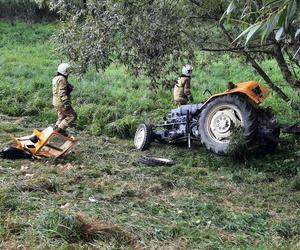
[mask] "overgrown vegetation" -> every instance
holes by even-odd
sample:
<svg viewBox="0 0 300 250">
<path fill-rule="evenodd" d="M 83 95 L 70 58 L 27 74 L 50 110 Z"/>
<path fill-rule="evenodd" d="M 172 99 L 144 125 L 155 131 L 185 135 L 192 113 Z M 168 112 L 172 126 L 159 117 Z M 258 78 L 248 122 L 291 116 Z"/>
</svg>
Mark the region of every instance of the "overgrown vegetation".
<svg viewBox="0 0 300 250">
<path fill-rule="evenodd" d="M 56 32 L 54 24 L 27 24 L 19 23 L 14 26 L 1 22 L 0 27 L 1 35 L 0 42 L 2 56 L 0 60 L 1 67 L 0 76 L 1 95 L 0 104 L 0 109 L 2 113 L 12 116 L 28 116 L 30 120 L 37 122 L 39 127 L 55 123 L 56 115 L 52 108 L 51 99 L 51 82 L 61 57 L 56 54 L 53 46 L 49 40 L 52 34 Z M 123 137 L 128 137 L 132 135 L 137 124 L 142 121 L 153 120 L 161 120 L 164 114 L 174 107 L 171 92 L 172 86 L 155 88 L 149 88 L 148 80 L 144 78 L 136 78 L 130 75 L 124 66 L 112 65 L 104 72 L 89 71 L 83 78 L 71 76 L 70 81 L 76 86 L 73 95 L 73 102 L 78 115 L 77 128 L 92 132 L 94 134 L 100 134 L 117 135 Z M 227 81 L 242 82 L 250 79 L 261 80 L 251 68 L 244 65 L 238 60 L 233 60 L 225 55 L 220 61 L 207 64 L 210 59 L 206 54 L 200 54 L 198 63 L 195 67 L 194 75 L 192 82 L 195 102 L 199 102 L 209 97 L 203 94 L 204 90 L 208 88 L 213 92 L 223 91 L 226 87 Z M 297 116 L 289 106 L 281 103 L 276 96 L 270 96 L 265 105 L 271 105 L 281 121 L 293 121 Z M 277 81 L 281 81 L 281 75 L 276 72 L 273 61 L 265 61 L 265 66 Z M 291 95 L 295 94 L 290 88 L 284 87 L 285 91 Z"/>
<path fill-rule="evenodd" d="M 147 79 L 136 79 L 129 75 L 125 67 L 113 64 L 106 72 L 97 73 L 91 70 L 82 78 L 73 76 L 69 79 L 76 87 L 73 94 L 74 106 L 80 116 L 74 132 L 78 140 L 73 152 L 62 159 L 42 161 L 16 161 L 0 160 L 0 249 L 26 248 L 31 249 L 227 249 L 299 249 L 299 161 L 300 143 L 298 137 L 283 135 L 281 144 L 274 155 L 263 157 L 252 157 L 241 162 L 211 154 L 199 145 L 194 145 L 190 150 L 185 147 L 155 144 L 149 149 L 148 154 L 165 156 L 175 160 L 177 164 L 170 167 L 149 167 L 137 162 L 141 154 L 135 150 L 130 139 L 119 139 L 129 136 L 137 123 L 143 120 L 160 120 L 166 111 L 173 107 L 170 89 L 159 88 L 152 90 L 148 89 Z M 57 117 L 51 106 L 51 81 L 61 57 L 55 53 L 49 38 L 56 30 L 56 25 L 18 23 L 14 26 L 0 21 L 0 45 L 1 49 L 0 64 L 0 87 L 1 91 L 0 106 L 0 147 L 9 141 L 8 133 L 30 134 L 34 126 L 44 127 L 54 122 Z M 202 93 L 207 87 L 214 92 L 224 90 L 228 80 L 236 82 L 252 79 L 260 80 L 251 68 L 244 66 L 237 60 L 224 56 L 217 62 L 207 63 L 210 58 L 205 54 L 201 54 L 192 81 L 192 86 L 196 102 L 205 99 Z M 281 102 L 272 94 L 265 104 L 272 106 L 280 121 L 291 122 L 299 118 L 289 106 Z M 272 60 L 262 62 L 277 81 L 282 81 L 276 69 Z M 293 94 L 292 90 L 285 86 L 285 91 Z"/>
<path fill-rule="evenodd" d="M 196 0 L 165 0 L 141 1 L 137 0 L 99 1 L 92 1 L 44 0 L 48 5 L 59 13 L 63 21 L 61 29 L 55 35 L 59 53 L 64 55 L 70 60 L 76 63 L 80 72 L 85 72 L 92 67 L 101 70 L 105 69 L 113 63 L 123 63 L 134 74 L 146 75 L 151 81 L 152 86 L 167 85 L 172 84 L 174 75 L 183 63 L 193 63 L 198 61 L 198 51 L 208 51 L 211 58 L 231 55 L 234 59 L 238 57 L 253 67 L 256 73 L 262 77 L 267 85 L 285 102 L 290 102 L 293 107 L 299 109 L 298 100 L 286 93 L 273 77 L 260 62 L 272 58 L 273 65 L 279 66 L 283 85 L 288 85 L 299 94 L 299 72 L 300 68 L 298 54 L 299 41 L 295 36 L 298 32 L 299 1 L 295 0 L 256 1 L 246 0 L 212 0 L 208 1 Z M 251 39 L 251 43 L 245 45 L 236 41 L 241 33 L 245 36 L 247 32 L 246 42 Z M 278 27 L 281 32 L 280 39 L 275 38 Z M 292 34 L 281 40 L 283 30 L 288 34 Z M 224 16 L 229 17 L 230 22 L 224 22 Z M 263 39 L 258 38 L 259 31 L 261 32 Z M 241 32 L 253 23 L 246 31 Z"/>
<path fill-rule="evenodd" d="M 45 5 L 39 5 L 33 0 L 0 0 L 0 18 L 4 18 L 8 19 L 12 21 L 12 23 L 16 20 L 20 19 L 28 21 L 47 21 L 54 20 L 58 18 L 58 16 L 56 12 L 52 11 Z"/>
</svg>

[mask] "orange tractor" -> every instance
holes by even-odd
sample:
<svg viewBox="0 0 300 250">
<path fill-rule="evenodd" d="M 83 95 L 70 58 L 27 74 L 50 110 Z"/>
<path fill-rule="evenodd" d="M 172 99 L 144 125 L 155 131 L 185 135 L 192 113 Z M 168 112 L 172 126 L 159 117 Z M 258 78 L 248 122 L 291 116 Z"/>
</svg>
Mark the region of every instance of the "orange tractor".
<svg viewBox="0 0 300 250">
<path fill-rule="evenodd" d="M 213 95 L 206 101 L 198 104 L 184 105 L 172 110 L 167 114 L 163 123 L 155 125 L 140 124 L 136 131 L 134 142 L 135 147 L 140 150 L 144 150 L 148 148 L 151 142 L 155 140 L 167 143 L 177 143 L 187 141 L 190 148 L 192 141 L 198 141 L 202 144 L 209 150 L 217 154 L 224 155 L 228 153 L 230 142 L 235 131 L 241 129 L 244 141 L 248 145 L 255 145 L 268 152 L 274 151 L 279 141 L 280 128 L 276 123 L 269 109 L 260 108 L 259 105 L 269 96 L 269 91 L 262 85 L 254 80 L 248 82 L 234 84 L 230 82 L 228 85 L 228 89 L 221 93 Z"/>
</svg>

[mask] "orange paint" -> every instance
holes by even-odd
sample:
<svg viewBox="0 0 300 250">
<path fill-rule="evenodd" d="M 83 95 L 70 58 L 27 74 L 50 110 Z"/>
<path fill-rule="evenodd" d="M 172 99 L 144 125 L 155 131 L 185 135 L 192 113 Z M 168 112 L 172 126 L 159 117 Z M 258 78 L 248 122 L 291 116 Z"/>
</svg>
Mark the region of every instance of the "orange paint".
<svg viewBox="0 0 300 250">
<path fill-rule="evenodd" d="M 214 98 L 217 97 L 230 94 L 244 94 L 248 97 L 250 101 L 257 105 L 261 104 L 268 96 L 269 94 L 270 93 L 268 89 L 259 83 L 255 81 L 247 81 L 249 82 L 245 82 L 236 84 L 235 83 L 236 87 L 232 89 L 228 89 L 221 93 L 212 96 L 204 103 L 206 104 Z M 261 92 L 259 95 L 255 94 L 256 93 L 252 90 L 258 86 Z"/>
</svg>

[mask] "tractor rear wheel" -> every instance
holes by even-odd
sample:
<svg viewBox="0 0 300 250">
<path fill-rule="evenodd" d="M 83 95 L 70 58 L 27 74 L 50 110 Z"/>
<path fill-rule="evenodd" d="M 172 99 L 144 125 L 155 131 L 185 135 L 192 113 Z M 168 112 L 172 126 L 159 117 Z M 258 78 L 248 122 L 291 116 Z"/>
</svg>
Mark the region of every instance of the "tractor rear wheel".
<svg viewBox="0 0 300 250">
<path fill-rule="evenodd" d="M 143 151 L 147 149 L 150 145 L 150 144 L 153 140 L 153 136 L 152 127 L 151 125 L 142 123 L 142 124 L 139 125 L 136 131 L 134 139 L 134 144 L 137 149 Z"/>
<path fill-rule="evenodd" d="M 226 96 L 217 97 L 207 104 L 207 105 L 200 114 L 199 123 L 199 130 L 202 144 L 204 144 L 207 149 L 219 155 L 225 155 L 227 152 L 231 137 L 234 131 L 240 128 L 243 128 L 243 139 L 248 143 L 252 141 L 255 138 L 257 130 L 257 115 L 256 111 L 246 98 L 236 95 L 224 95 Z"/>
</svg>

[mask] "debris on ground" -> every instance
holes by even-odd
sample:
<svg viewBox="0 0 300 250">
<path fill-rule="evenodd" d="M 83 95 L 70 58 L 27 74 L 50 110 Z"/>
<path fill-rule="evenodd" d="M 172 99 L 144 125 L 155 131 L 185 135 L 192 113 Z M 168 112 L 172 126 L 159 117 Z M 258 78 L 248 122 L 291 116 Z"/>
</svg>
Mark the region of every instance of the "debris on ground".
<svg viewBox="0 0 300 250">
<path fill-rule="evenodd" d="M 138 161 L 146 165 L 153 166 L 172 165 L 176 164 L 175 163 L 173 160 L 161 157 L 151 156 L 141 156 Z"/>
<path fill-rule="evenodd" d="M 7 146 L 0 152 L 0 157 L 8 159 L 32 159 L 53 158 L 57 158 L 62 156 L 66 154 L 75 143 L 75 138 L 71 136 L 72 137 L 65 136 L 55 131 L 51 126 L 41 131 L 36 130 L 38 129 L 34 129 L 33 134 L 29 136 L 17 137 L 11 137 L 15 140 L 15 144 Z"/>
</svg>

